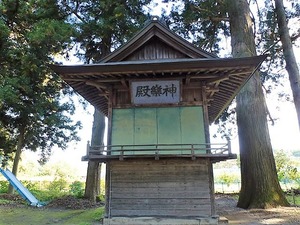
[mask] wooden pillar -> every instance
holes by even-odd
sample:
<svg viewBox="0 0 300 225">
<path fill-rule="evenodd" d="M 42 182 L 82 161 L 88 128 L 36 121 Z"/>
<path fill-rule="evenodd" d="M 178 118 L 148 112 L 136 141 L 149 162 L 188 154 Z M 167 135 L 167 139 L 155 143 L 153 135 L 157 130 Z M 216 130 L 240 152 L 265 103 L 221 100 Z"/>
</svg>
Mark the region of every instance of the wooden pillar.
<svg viewBox="0 0 300 225">
<path fill-rule="evenodd" d="M 205 139 L 207 144 L 206 147 L 209 148 L 210 148 L 210 139 L 209 124 L 208 107 L 207 94 L 206 89 L 206 85 L 207 84 L 203 83 L 202 88 L 202 99 L 203 105 L 204 121 L 204 125 Z M 208 176 L 209 180 L 209 185 L 211 200 L 211 215 L 215 215 L 215 200 L 214 185 L 213 168 L 212 163 L 210 159 L 207 159 Z"/>
<path fill-rule="evenodd" d="M 209 125 L 208 108 L 207 94 L 206 89 L 206 85 L 205 82 L 202 86 L 202 100 L 203 104 L 202 108 L 203 106 L 204 126 L 205 137 L 206 143 L 210 144 L 210 138 Z"/>
<path fill-rule="evenodd" d="M 110 218 L 110 205 L 111 185 L 111 170 L 110 163 L 108 160 L 106 163 L 106 171 L 105 190 L 105 216 L 106 218 Z M 111 87 L 109 91 L 108 106 L 108 114 L 107 141 L 107 150 L 109 151 L 110 149 L 112 133 L 112 111 L 113 101 L 115 93 L 114 93 L 112 88 Z M 108 151 L 107 154 L 110 154 Z"/>
</svg>

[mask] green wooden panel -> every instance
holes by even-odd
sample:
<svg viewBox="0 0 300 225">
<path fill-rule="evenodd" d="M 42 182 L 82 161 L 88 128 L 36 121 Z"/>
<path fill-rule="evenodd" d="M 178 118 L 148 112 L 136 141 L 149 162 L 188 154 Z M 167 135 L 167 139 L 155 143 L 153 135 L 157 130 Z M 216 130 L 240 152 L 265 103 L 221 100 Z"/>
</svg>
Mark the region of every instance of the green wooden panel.
<svg viewBox="0 0 300 225">
<path fill-rule="evenodd" d="M 181 120 L 182 138 L 182 142 L 183 144 L 187 143 L 190 144 L 195 143 L 193 144 L 200 143 L 205 143 L 204 123 L 203 118 L 203 112 L 202 107 L 181 107 Z"/>
<path fill-rule="evenodd" d="M 158 143 L 161 144 L 181 144 L 181 135 L 180 114 L 180 108 L 176 107 L 171 107 L 173 108 L 157 108 L 157 112 L 158 134 Z M 169 154 L 179 154 L 182 152 L 180 151 L 168 151 Z"/>
<path fill-rule="evenodd" d="M 134 140 L 136 145 L 150 145 L 157 144 L 157 127 L 156 108 L 138 108 L 136 109 L 135 110 L 135 127 Z M 143 147 L 146 148 L 153 148 L 153 146 L 149 147 Z M 155 152 L 146 152 L 152 154 Z M 136 149 L 138 148 L 137 146 Z"/>
<path fill-rule="evenodd" d="M 151 108 L 113 109 L 112 128 L 112 145 L 144 145 L 167 144 L 194 144 L 205 143 L 205 138 L 203 114 L 202 107 L 172 107 L 168 108 Z M 166 154 L 179 154 L 183 152 L 180 150 L 176 150 L 172 151 L 165 151 Z M 137 154 L 144 154 L 145 152 L 134 151 Z M 149 154 L 153 154 L 155 152 L 146 152 Z M 140 147 L 134 147 L 136 151 Z M 175 147 L 168 147 L 169 150 Z M 154 148 L 152 147 L 142 147 L 144 148 Z M 128 152 L 128 154 L 133 154 L 133 152 Z M 181 148 L 181 146 L 177 146 L 176 148 Z"/>
<path fill-rule="evenodd" d="M 181 120 L 182 140 L 182 144 L 200 144 L 205 143 L 204 121 L 203 118 L 203 111 L 202 107 L 181 107 Z"/>
<path fill-rule="evenodd" d="M 112 145 L 133 145 L 134 143 L 134 109 L 114 109 L 113 111 L 112 124 Z M 133 154 L 129 152 L 128 152 L 128 154 Z"/>
</svg>

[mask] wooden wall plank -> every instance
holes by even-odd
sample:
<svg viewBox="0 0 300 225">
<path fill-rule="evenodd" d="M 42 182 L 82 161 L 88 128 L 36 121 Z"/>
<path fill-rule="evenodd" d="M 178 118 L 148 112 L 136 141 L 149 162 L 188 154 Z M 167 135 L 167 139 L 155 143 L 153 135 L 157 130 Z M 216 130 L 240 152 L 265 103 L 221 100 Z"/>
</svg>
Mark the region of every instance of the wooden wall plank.
<svg viewBox="0 0 300 225">
<path fill-rule="evenodd" d="M 162 217 L 169 216 L 182 218 L 183 217 L 197 217 L 195 218 L 202 217 L 207 217 L 207 212 L 209 207 L 208 206 L 205 208 L 202 209 L 204 210 L 199 210 L 195 209 L 195 210 L 188 208 L 179 210 L 175 209 L 171 210 L 159 210 L 161 209 L 155 210 L 147 210 L 149 209 L 144 210 L 140 209 L 134 210 L 118 210 L 116 209 L 111 211 L 111 216 L 129 216 L 127 217 L 135 216 L 139 217 L 140 215 L 147 216 L 160 216 Z"/>
<path fill-rule="evenodd" d="M 158 216 L 189 217 L 210 216 L 212 211 L 208 169 L 210 164 L 208 160 L 202 159 L 190 160 L 192 159 L 175 159 L 153 160 L 146 159 L 142 160 L 114 161 L 111 162 L 110 216 Z"/>
<path fill-rule="evenodd" d="M 160 59 L 181 58 L 186 58 L 188 57 L 181 52 L 175 49 L 171 46 L 170 45 L 163 42 L 156 37 L 152 37 L 148 42 L 144 44 L 142 48 L 140 48 L 126 58 L 124 61 L 139 60 Z"/>
</svg>

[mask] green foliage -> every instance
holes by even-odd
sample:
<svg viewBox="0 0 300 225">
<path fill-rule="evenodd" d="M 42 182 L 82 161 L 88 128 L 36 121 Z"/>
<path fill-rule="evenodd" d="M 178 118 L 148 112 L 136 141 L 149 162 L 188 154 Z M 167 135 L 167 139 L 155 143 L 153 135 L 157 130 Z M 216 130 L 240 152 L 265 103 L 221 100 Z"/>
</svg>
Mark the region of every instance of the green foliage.
<svg viewBox="0 0 300 225">
<path fill-rule="evenodd" d="M 0 181 L 0 193 L 7 193 L 8 189 L 9 183 L 8 181 Z"/>
<path fill-rule="evenodd" d="M 22 181 L 22 183 L 27 189 L 31 191 L 34 190 L 38 190 L 39 187 L 37 182 L 27 181 Z"/>
<path fill-rule="evenodd" d="M 71 18 L 72 22 L 77 29 L 78 33 L 75 39 L 81 47 L 78 50 L 77 56 L 87 63 L 99 61 L 111 51 L 111 48 L 115 48 L 121 44 L 135 33 L 140 26 L 145 23 L 146 17 L 142 8 L 151 2 L 151 0 L 144 0 L 138 1 L 134 0 L 124 1 L 119 0 L 115 1 L 107 0 L 96 1 L 86 0 L 80 0 L 75 2 L 71 1 L 67 2 L 63 0 L 62 5 L 68 14 L 72 15 Z"/>
<path fill-rule="evenodd" d="M 100 182 L 100 194 L 101 195 L 97 196 L 96 200 L 98 201 L 105 202 L 105 180 L 102 179 Z"/>
<path fill-rule="evenodd" d="M 226 184 L 228 186 L 233 183 L 235 183 L 241 180 L 239 178 L 237 175 L 233 174 L 224 173 L 222 174 L 218 176 L 217 175 L 216 181 L 222 183 Z"/>
<path fill-rule="evenodd" d="M 51 191 L 55 193 L 58 193 L 63 191 L 66 190 L 67 186 L 67 181 L 65 179 L 61 178 L 57 179 L 51 182 L 48 187 L 49 191 Z"/>
<path fill-rule="evenodd" d="M 30 41 L 30 45 L 34 47 L 39 49 L 39 51 L 43 51 L 43 49 L 44 47 L 44 51 L 59 52 L 60 52 L 62 48 L 64 48 L 68 47 L 67 39 L 71 36 L 75 35 L 75 33 L 71 26 L 69 24 L 63 23 L 60 21 L 48 19 L 43 19 L 45 20 L 38 21 L 35 25 L 33 29 L 29 34 L 28 32 L 28 38 Z"/>
<path fill-rule="evenodd" d="M 69 186 L 70 190 L 69 192 L 73 195 L 80 198 L 84 196 L 84 184 L 82 182 L 78 181 L 75 181 Z"/>
<path fill-rule="evenodd" d="M 0 144 L 0 151 L 6 155 L 10 154 L 16 150 L 18 141 L 19 147 L 29 149 L 33 151 L 41 150 L 41 162 L 45 162 L 50 155 L 52 147 L 56 145 L 61 148 L 66 148 L 68 142 L 74 140 L 78 140 L 77 133 L 80 124 L 72 121 L 69 117 L 74 111 L 74 107 L 71 101 L 62 102 L 61 99 L 62 94 L 61 90 L 65 84 L 49 69 L 48 64 L 53 62 L 53 56 L 60 53 L 69 46 L 74 35 L 74 30 L 70 25 L 65 22 L 67 16 L 61 10 L 55 1 L 39 0 L 41 1 L 16 1 L 16 5 L 10 1 L 0 1 L 0 26 L 1 30 L 0 41 L 0 132 L 1 139 Z"/>
<path fill-rule="evenodd" d="M 37 182 L 22 182 L 37 199 L 42 202 L 48 202 L 56 198 L 58 198 L 64 196 L 68 194 L 68 183 L 63 179 L 58 179 L 51 182 L 47 181 Z"/>
<path fill-rule="evenodd" d="M 4 152 L 5 147 L 8 147 L 11 142 L 7 141 L 8 139 L 9 141 L 9 136 L 6 140 L 6 137 L 2 137 L 4 139 L 1 139 L 1 131 L 0 132 L 0 167 L 5 169 L 8 165 L 11 158 L 12 153 L 10 152 Z M 13 148 L 12 145 L 11 147 Z"/>
<path fill-rule="evenodd" d="M 219 53 L 221 49 L 220 42 L 221 41 L 220 34 L 222 35 L 229 36 L 229 27 L 226 9 L 226 5 L 223 1 L 211 0 L 206 1 L 200 0 L 196 1 L 192 0 L 183 0 L 181 4 L 174 5 L 171 12 L 170 19 L 168 23 L 172 29 L 187 39 L 191 39 L 194 44 L 210 52 Z"/>
<path fill-rule="evenodd" d="M 9 204 L 11 202 L 10 200 L 2 199 L 0 198 L 0 205 L 6 205 L 6 204 Z M 1 196 L 0 196 L 1 197 Z"/>
<path fill-rule="evenodd" d="M 295 205 L 300 206 L 300 195 L 296 195 L 289 193 L 285 195 L 287 196 L 286 197 L 288 201 L 291 205 Z"/>
<path fill-rule="evenodd" d="M 33 195 L 41 202 L 46 202 L 46 203 L 51 201 L 57 198 L 59 198 L 66 195 L 66 193 L 65 192 L 61 192 L 50 190 L 43 190 L 37 189 L 39 190 L 30 190 Z"/>
<path fill-rule="evenodd" d="M 292 182 L 296 182 L 299 186 L 300 188 L 300 173 L 297 168 L 297 164 L 293 161 L 291 159 L 290 155 L 289 155 L 283 150 L 278 150 L 280 151 L 275 151 L 274 155 L 275 159 L 278 177 L 279 181 L 284 182 L 282 183 Z"/>
</svg>

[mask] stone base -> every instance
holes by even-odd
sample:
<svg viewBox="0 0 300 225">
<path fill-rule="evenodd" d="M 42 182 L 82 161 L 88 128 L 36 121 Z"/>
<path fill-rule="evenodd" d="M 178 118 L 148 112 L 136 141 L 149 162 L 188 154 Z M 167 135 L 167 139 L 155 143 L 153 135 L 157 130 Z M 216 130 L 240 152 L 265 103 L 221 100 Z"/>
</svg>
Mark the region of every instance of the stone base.
<svg viewBox="0 0 300 225">
<path fill-rule="evenodd" d="M 227 218 L 225 217 L 220 217 L 219 220 L 219 225 L 225 225 L 229 224 L 229 222 Z"/>
<path fill-rule="evenodd" d="M 219 218 L 217 217 L 196 218 L 196 219 L 165 218 L 145 217 L 132 217 L 134 218 L 128 217 L 116 217 L 112 218 L 104 218 L 103 221 L 103 225 L 218 225 Z"/>
</svg>

